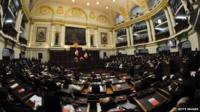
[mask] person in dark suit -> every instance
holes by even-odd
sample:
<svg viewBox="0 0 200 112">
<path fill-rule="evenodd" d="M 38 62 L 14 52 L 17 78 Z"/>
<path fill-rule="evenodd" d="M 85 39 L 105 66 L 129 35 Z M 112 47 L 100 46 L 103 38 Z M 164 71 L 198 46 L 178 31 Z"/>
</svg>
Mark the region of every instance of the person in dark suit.
<svg viewBox="0 0 200 112">
<path fill-rule="evenodd" d="M 43 101 L 44 99 L 43 105 L 39 110 L 38 112 L 62 112 L 62 107 L 60 103 L 60 100 L 56 92 L 53 92 L 51 91 L 49 92 L 45 95 Z"/>
<path fill-rule="evenodd" d="M 92 93 L 100 93 L 100 89 L 99 85 L 92 85 Z"/>
<path fill-rule="evenodd" d="M 191 78 L 189 70 L 186 68 L 182 68 L 181 72 L 180 72 L 182 76 L 183 82 L 181 89 L 181 96 L 184 97 L 191 97 L 189 98 L 193 97 L 195 89 L 194 80 Z"/>
<path fill-rule="evenodd" d="M 154 74 L 155 72 L 155 80 L 159 81 L 162 80 L 163 74 L 163 65 L 161 61 L 159 59 L 157 63 L 157 65 L 156 63 Z"/>
</svg>

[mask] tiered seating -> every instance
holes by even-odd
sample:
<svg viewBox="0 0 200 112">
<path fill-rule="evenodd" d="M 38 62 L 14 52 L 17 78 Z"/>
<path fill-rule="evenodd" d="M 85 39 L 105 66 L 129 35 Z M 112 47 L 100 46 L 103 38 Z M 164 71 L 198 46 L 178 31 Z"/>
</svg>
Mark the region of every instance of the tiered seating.
<svg viewBox="0 0 200 112">
<path fill-rule="evenodd" d="M 49 63 L 44 64 L 37 60 L 18 60 L 7 63 L 2 62 L 0 67 L 1 69 L 1 83 L 2 87 L 0 89 L 6 88 L 8 89 L 7 94 L 11 96 L 14 100 L 8 100 L 10 102 L 14 103 L 14 107 L 19 107 L 19 110 L 23 110 L 43 112 L 45 109 L 49 112 L 48 108 L 52 110 L 56 108 L 56 101 L 59 101 L 63 110 L 67 111 L 69 109 L 85 112 L 102 112 L 123 111 L 121 112 L 130 111 L 159 111 L 164 110 L 168 111 L 173 107 L 181 107 L 175 103 L 179 102 L 179 100 L 185 97 L 191 100 L 195 98 L 195 100 L 189 103 L 189 106 L 194 106 L 198 105 L 199 82 L 199 70 L 198 72 L 199 65 L 191 67 L 187 65 L 192 63 L 193 59 L 198 59 L 198 57 L 194 58 L 183 58 L 176 56 L 166 57 L 145 55 L 147 56 L 128 56 L 112 57 L 108 62 L 107 70 L 89 71 L 85 72 L 75 71 L 56 65 Z M 0 101 L 3 109 L 7 111 L 5 105 L 8 99 Z M 170 67 L 176 66 L 175 70 Z M 15 108 L 11 111 L 15 112 Z M 52 104 L 52 99 L 54 100 Z"/>
</svg>

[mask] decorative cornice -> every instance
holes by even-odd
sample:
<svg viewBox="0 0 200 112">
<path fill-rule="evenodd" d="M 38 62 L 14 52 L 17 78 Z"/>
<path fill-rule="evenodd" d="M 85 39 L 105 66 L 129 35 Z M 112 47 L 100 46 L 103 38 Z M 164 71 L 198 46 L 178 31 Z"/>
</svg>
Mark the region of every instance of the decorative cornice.
<svg viewBox="0 0 200 112">
<path fill-rule="evenodd" d="M 145 12 L 145 14 L 132 19 L 130 19 L 126 21 L 125 22 L 118 25 L 116 25 L 115 29 L 118 29 L 123 27 L 127 27 L 135 23 L 137 23 L 141 21 L 146 21 L 144 20 L 152 19 L 150 18 L 159 12 L 159 11 L 167 7 L 168 5 L 168 0 L 161 0 L 160 3 L 155 6 L 152 10 Z"/>
<path fill-rule="evenodd" d="M 68 21 L 60 19 L 53 19 L 55 20 L 49 19 L 41 19 L 33 18 L 32 21 L 32 23 L 41 22 L 46 22 L 50 23 L 54 25 L 61 25 L 66 26 L 68 24 L 79 25 L 86 26 L 87 27 L 96 29 L 101 28 L 109 29 L 113 29 L 112 25 L 111 27 L 109 26 L 103 26 L 102 24 L 102 26 L 94 24 L 93 24 L 86 22 L 87 23 L 76 22 Z"/>
</svg>

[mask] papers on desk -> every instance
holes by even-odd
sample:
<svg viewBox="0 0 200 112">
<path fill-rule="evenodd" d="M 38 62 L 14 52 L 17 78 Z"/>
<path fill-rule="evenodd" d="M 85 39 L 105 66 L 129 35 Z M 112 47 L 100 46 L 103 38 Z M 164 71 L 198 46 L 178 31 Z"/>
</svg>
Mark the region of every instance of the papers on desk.
<svg viewBox="0 0 200 112">
<path fill-rule="evenodd" d="M 121 83 L 125 83 L 127 81 L 123 80 L 113 80 L 112 83 L 114 84 L 116 84 L 119 83 L 117 84 Z"/>
<path fill-rule="evenodd" d="M 14 79 L 13 79 L 8 82 L 11 83 L 15 81 Z"/>
<path fill-rule="evenodd" d="M 104 92 L 103 86 L 100 86 L 100 92 Z"/>
<path fill-rule="evenodd" d="M 116 87 L 117 89 L 121 89 L 123 87 L 119 84 L 117 84 Z"/>
<path fill-rule="evenodd" d="M 107 112 L 125 112 L 125 109 L 121 108 L 117 108 L 119 107 L 111 109 Z"/>
<path fill-rule="evenodd" d="M 35 107 L 33 108 L 36 108 L 40 106 L 42 106 L 42 97 L 35 95 L 33 95 L 29 100 L 34 103 L 35 103 Z"/>
<path fill-rule="evenodd" d="M 136 107 L 137 106 L 133 104 L 128 101 L 129 102 L 124 103 L 118 106 L 126 109 L 135 109 Z"/>
<path fill-rule="evenodd" d="M 30 75 L 30 78 L 33 78 L 34 76 L 35 75 Z"/>
<path fill-rule="evenodd" d="M 18 86 L 20 85 L 17 83 L 14 84 L 10 86 L 13 90 L 14 89 Z"/>
<path fill-rule="evenodd" d="M 150 98 L 148 101 L 154 106 L 157 106 L 159 103 L 159 101 L 154 98 Z"/>
<path fill-rule="evenodd" d="M 74 74 L 67 74 L 68 77 L 70 77 Z"/>
<path fill-rule="evenodd" d="M 63 112 L 75 112 L 75 110 L 73 106 L 71 105 L 67 105 L 63 107 Z"/>
<path fill-rule="evenodd" d="M 61 86 L 63 84 L 60 82 L 56 82 L 57 87 L 58 86 Z"/>
<path fill-rule="evenodd" d="M 23 88 L 21 88 L 16 92 L 21 93 L 25 91 L 25 89 Z"/>
<path fill-rule="evenodd" d="M 196 71 L 191 71 L 190 73 L 191 77 L 195 77 L 196 75 Z"/>
</svg>

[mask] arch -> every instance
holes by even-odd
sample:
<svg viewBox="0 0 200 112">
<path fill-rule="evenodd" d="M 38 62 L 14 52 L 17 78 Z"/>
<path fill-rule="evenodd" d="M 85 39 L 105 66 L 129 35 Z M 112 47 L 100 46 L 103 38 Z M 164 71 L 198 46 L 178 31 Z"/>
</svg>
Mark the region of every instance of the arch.
<svg viewBox="0 0 200 112">
<path fill-rule="evenodd" d="M 118 24 L 124 21 L 124 17 L 122 15 L 118 14 L 117 14 L 115 18 L 115 23 Z"/>
<path fill-rule="evenodd" d="M 67 10 L 66 9 L 65 16 L 68 17 L 79 17 L 87 19 L 87 14 L 83 9 L 75 7 L 74 7 L 72 8 L 71 8 Z"/>
<path fill-rule="evenodd" d="M 52 9 L 50 6 L 43 5 L 45 6 L 40 6 L 40 14 L 46 15 L 51 14 L 53 15 L 54 13 L 53 7 Z"/>
<path fill-rule="evenodd" d="M 151 8 L 161 0 L 148 0 L 148 7 Z"/>
<path fill-rule="evenodd" d="M 142 8 L 138 6 L 135 6 L 130 10 L 129 15 L 130 17 L 137 16 L 138 16 L 138 15 L 143 13 L 143 9 Z"/>
<path fill-rule="evenodd" d="M 35 6 L 31 13 L 35 15 L 54 15 L 54 10 L 51 6 L 45 5 L 40 5 L 36 7 Z"/>
</svg>

